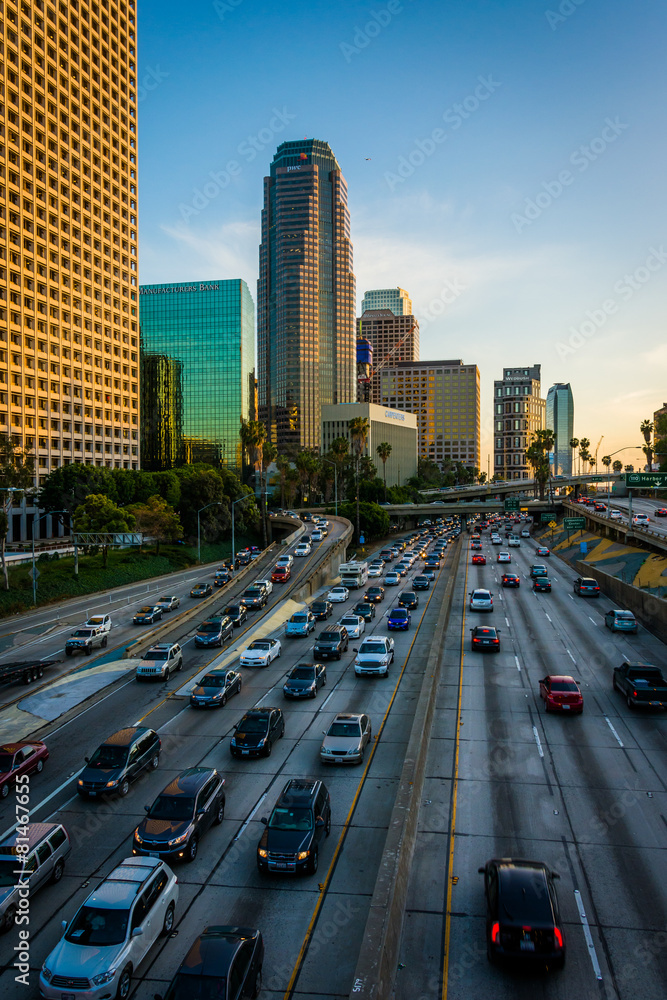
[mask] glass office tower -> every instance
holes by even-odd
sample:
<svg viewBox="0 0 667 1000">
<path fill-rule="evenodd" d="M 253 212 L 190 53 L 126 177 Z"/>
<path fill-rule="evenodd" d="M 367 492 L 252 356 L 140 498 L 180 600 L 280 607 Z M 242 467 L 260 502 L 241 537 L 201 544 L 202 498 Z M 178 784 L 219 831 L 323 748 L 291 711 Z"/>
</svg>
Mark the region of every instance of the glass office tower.
<svg viewBox="0 0 667 1000">
<path fill-rule="evenodd" d="M 406 290 L 397 287 L 389 289 L 374 289 L 366 291 L 362 300 L 361 313 L 372 310 L 389 310 L 396 316 L 412 316 L 412 302 Z"/>
<path fill-rule="evenodd" d="M 555 438 L 554 449 L 553 471 L 555 475 L 572 475 L 572 449 L 569 442 L 573 438 L 574 418 L 573 412 L 574 408 L 572 391 L 569 383 L 565 384 L 560 383 L 552 385 L 548 391 L 546 402 L 546 428 L 553 430 Z"/>
<path fill-rule="evenodd" d="M 255 361 L 254 342 L 254 306 L 248 287 L 242 279 L 221 281 L 146 285 L 140 287 L 140 310 L 142 405 L 141 435 L 143 468 L 158 472 L 179 465 L 200 462 L 240 469 L 241 461 L 239 429 L 242 417 L 248 420 L 252 406 L 251 391 Z"/>
<path fill-rule="evenodd" d="M 265 178 L 258 283 L 258 366 L 259 416 L 266 426 L 269 439 L 278 445 L 279 450 L 320 447 L 322 405 L 356 401 L 355 279 L 352 270 L 352 250 L 346 183 L 328 143 L 314 139 L 281 143 L 274 157 L 269 177 Z"/>
</svg>

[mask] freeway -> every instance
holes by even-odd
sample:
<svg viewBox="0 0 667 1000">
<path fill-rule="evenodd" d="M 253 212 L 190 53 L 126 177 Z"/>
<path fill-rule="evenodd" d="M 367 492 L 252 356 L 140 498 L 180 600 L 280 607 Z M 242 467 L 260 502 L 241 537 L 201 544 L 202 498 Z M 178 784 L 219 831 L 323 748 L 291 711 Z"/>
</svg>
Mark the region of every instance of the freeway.
<svg viewBox="0 0 667 1000">
<path fill-rule="evenodd" d="M 177 866 L 180 892 L 175 932 L 152 949 L 133 981 L 134 997 L 145 1000 L 162 991 L 202 928 L 213 922 L 257 926 L 265 936 L 264 997 L 338 997 L 349 994 L 356 961 L 426 659 L 436 628 L 447 573 L 446 562 L 435 585 L 423 595 L 410 632 L 395 634 L 396 659 L 387 679 L 355 677 L 353 643 L 341 661 L 327 665 L 327 685 L 312 702 L 285 702 L 281 689 L 285 673 L 293 664 L 312 655 L 312 638 L 285 640 L 278 622 L 269 634 L 282 634 L 283 654 L 267 668 L 243 668 L 243 689 L 223 708 L 210 712 L 193 711 L 180 687 L 187 679 L 183 674 L 155 687 L 124 680 L 99 699 L 42 731 L 51 755 L 45 771 L 31 780 L 31 820 L 62 821 L 71 835 L 73 850 L 63 879 L 30 900 L 30 979 L 35 992 L 40 966 L 61 935 L 60 919 L 70 918 L 96 882 L 131 852 L 131 834 L 143 816 L 143 809 L 182 768 L 198 765 L 217 766 L 226 778 L 227 805 L 224 822 L 207 833 L 192 864 Z M 294 775 L 323 777 L 331 793 L 332 835 L 323 843 L 318 874 L 298 879 L 260 877 L 256 869 L 255 850 L 262 828 L 259 817 L 268 814 L 284 782 Z M 104 803 L 79 800 L 74 785 L 86 754 L 115 729 L 139 723 L 155 728 L 162 740 L 161 764 L 123 798 Z M 340 711 L 368 711 L 377 738 L 362 767 L 326 769 L 319 761 L 320 734 Z M 247 708 L 258 704 L 283 708 L 287 730 L 269 757 L 257 760 L 231 759 L 228 747 L 233 725 Z M 25 996 L 25 986 L 14 982 L 13 955 L 16 931 L 5 936 L 0 943 L 0 988 L 4 1000 Z M 401 589 L 408 589 L 417 564 L 400 587 L 390 591 L 367 630 L 378 635 L 386 632 L 385 616 Z M 0 804 L 0 829 L 12 827 L 15 808 L 12 794 Z M 205 661 L 189 647 L 184 671 L 190 678 L 202 672 Z M 335 606 L 336 617 L 349 610 L 362 594 L 353 591 L 346 602 Z M 280 619 L 279 599 L 272 618 Z"/>
<path fill-rule="evenodd" d="M 445 650 L 429 756 L 396 981 L 395 1000 L 532 1000 L 536 996 L 551 1000 L 656 1000 L 667 995 L 667 719 L 662 712 L 632 711 L 612 688 L 612 670 L 624 657 L 667 667 L 666 647 L 643 627 L 636 635 L 610 633 L 604 626 L 604 612 L 613 606 L 606 598 L 583 599 L 573 594 L 574 571 L 555 556 L 536 558 L 534 539 L 522 540 L 520 549 L 511 549 L 512 569 L 521 575 L 520 590 L 501 588 L 497 551 L 483 534 L 487 566 L 461 563 Z M 564 971 L 519 971 L 489 964 L 486 957 L 484 888 L 478 870 L 490 858 L 504 855 L 544 861 L 559 873 L 558 894 L 566 934 L 567 962 Z M 548 673 L 568 673 L 581 681 L 585 705 L 582 716 L 545 715 L 537 681 Z M 470 627 L 485 622 L 501 628 L 501 651 L 497 656 L 470 651 Z M 496 609 L 491 616 L 468 611 L 467 593 L 477 586 L 493 590 Z M 552 593 L 533 593 L 528 572 L 533 562 L 546 562 L 553 585 Z"/>
</svg>

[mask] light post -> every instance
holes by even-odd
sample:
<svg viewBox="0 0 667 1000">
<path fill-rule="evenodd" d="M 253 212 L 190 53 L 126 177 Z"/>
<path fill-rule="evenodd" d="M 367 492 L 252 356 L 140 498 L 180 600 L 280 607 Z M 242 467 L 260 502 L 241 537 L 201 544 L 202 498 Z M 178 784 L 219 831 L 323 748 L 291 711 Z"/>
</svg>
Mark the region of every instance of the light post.
<svg viewBox="0 0 667 1000">
<path fill-rule="evenodd" d="M 245 494 L 231 503 L 231 507 L 232 537 L 231 536 L 232 550 L 231 556 L 232 562 L 232 569 L 235 564 L 235 513 L 234 508 L 236 504 L 255 496 L 252 494 Z"/>
<path fill-rule="evenodd" d="M 66 514 L 69 512 L 60 510 L 61 511 L 49 511 L 32 520 L 31 527 L 32 555 L 32 570 L 33 592 L 33 606 L 36 606 L 37 578 L 35 559 L 35 541 L 34 532 L 35 524 L 44 518 L 50 515 L 61 514 Z"/>
<path fill-rule="evenodd" d="M 200 525 L 200 515 L 203 511 L 211 506 L 218 505 L 225 505 L 224 502 L 211 502 L 198 510 L 197 515 L 197 536 L 198 558 L 198 564 L 201 564 L 201 548 Z"/>
<path fill-rule="evenodd" d="M 337 479 L 337 467 L 336 463 L 330 460 L 324 458 L 320 458 L 320 462 L 321 461 L 334 467 L 335 481 L 335 511 L 336 517 L 338 514 L 338 502 Z"/>
<path fill-rule="evenodd" d="M 622 451 L 635 449 L 641 450 L 643 446 L 627 446 L 617 450 L 607 456 L 611 458 Z M 631 526 L 632 516 L 632 494 L 630 490 L 628 490 L 629 504 L 629 518 L 628 525 Z M 610 500 L 610 488 L 611 490 L 610 480 L 608 480 L 608 485 L 607 506 L 609 506 Z"/>
</svg>

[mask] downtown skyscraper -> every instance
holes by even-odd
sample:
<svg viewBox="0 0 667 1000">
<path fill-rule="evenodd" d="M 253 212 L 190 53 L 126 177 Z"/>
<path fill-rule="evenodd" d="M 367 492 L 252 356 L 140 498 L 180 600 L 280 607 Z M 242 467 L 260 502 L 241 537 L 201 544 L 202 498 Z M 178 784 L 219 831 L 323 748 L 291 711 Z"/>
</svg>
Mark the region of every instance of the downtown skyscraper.
<svg viewBox="0 0 667 1000">
<path fill-rule="evenodd" d="M 321 406 L 356 401 L 355 279 L 353 270 L 347 186 L 335 157 L 326 141 L 304 139 L 280 144 L 264 183 L 258 289 L 258 370 L 259 417 L 266 425 L 268 437 L 282 451 L 321 447 Z"/>
</svg>

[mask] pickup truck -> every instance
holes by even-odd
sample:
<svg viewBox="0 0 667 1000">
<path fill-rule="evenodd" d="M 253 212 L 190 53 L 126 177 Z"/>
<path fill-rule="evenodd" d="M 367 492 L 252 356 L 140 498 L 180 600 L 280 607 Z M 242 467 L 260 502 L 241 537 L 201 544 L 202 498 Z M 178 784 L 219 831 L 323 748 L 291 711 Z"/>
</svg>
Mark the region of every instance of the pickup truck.
<svg viewBox="0 0 667 1000">
<path fill-rule="evenodd" d="M 613 677 L 613 688 L 625 696 L 628 707 L 632 709 L 639 705 L 667 709 L 667 681 L 658 667 L 638 662 L 631 662 L 625 661 L 618 667 L 614 668 Z"/>
<path fill-rule="evenodd" d="M 103 648 L 107 646 L 108 638 L 107 634 L 98 628 L 90 628 L 82 627 L 77 629 L 67 641 L 65 648 L 65 652 L 67 656 L 71 656 L 75 653 L 82 652 L 89 655 L 94 648 Z"/>
</svg>

